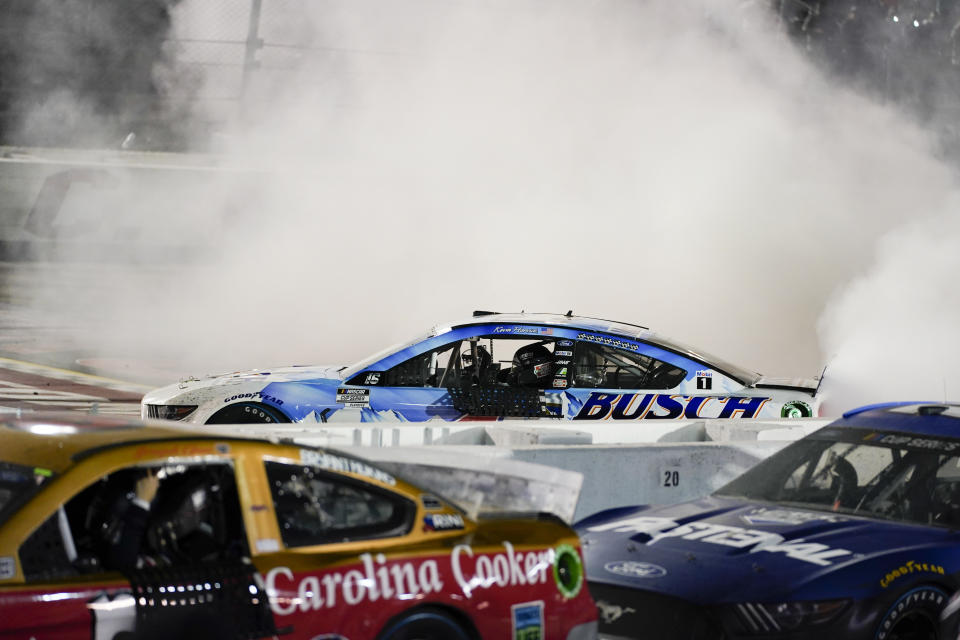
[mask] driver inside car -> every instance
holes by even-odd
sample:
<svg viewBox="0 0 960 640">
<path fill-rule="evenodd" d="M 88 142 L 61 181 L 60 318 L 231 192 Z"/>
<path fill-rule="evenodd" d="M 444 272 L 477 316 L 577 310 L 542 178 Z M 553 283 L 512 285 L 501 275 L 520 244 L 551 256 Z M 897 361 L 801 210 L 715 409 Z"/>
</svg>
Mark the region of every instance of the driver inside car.
<svg viewBox="0 0 960 640">
<path fill-rule="evenodd" d="M 511 382 L 516 386 L 535 388 L 545 388 L 550 385 L 554 369 L 553 362 L 553 356 L 549 349 L 543 344 L 538 343 L 526 346 L 516 351 L 514 355 L 511 371 Z"/>
<path fill-rule="evenodd" d="M 156 496 L 159 485 L 159 479 L 153 470 L 148 470 L 136 480 L 132 491 L 128 491 L 116 497 L 110 506 L 108 516 L 101 522 L 96 525 L 103 563 L 106 568 L 124 571 L 136 569 L 150 514 L 151 504 Z"/>
</svg>

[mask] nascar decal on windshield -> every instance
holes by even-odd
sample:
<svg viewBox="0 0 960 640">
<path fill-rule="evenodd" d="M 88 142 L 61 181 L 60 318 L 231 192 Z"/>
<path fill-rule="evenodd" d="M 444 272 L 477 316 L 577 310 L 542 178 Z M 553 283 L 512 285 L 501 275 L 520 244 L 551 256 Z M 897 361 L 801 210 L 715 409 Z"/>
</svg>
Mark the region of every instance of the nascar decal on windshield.
<svg viewBox="0 0 960 640">
<path fill-rule="evenodd" d="M 716 418 L 732 418 L 741 417 L 747 419 L 756 417 L 771 397 L 737 396 L 720 397 L 714 396 L 690 396 L 666 394 L 617 394 L 592 392 L 573 419 L 578 420 L 597 420 L 612 419 L 616 420 L 689 419 L 701 418 L 701 412 L 711 403 L 721 405 Z"/>
<path fill-rule="evenodd" d="M 757 507 L 742 515 L 741 519 L 748 524 L 756 526 L 796 526 L 816 522 L 839 523 L 849 521 L 849 518 L 837 515 L 764 507 Z"/>
<path fill-rule="evenodd" d="M 340 403 L 349 408 L 365 408 L 369 406 L 370 400 L 370 389 L 338 388 L 336 394 L 336 402 Z"/>
<path fill-rule="evenodd" d="M 946 452 L 951 452 L 956 450 L 960 446 L 960 442 L 954 441 L 949 441 L 927 438 L 920 438 L 912 436 L 877 433 L 873 433 L 864 437 L 862 441 L 873 442 L 887 445 L 908 447 L 918 449 L 938 450 Z"/>
<path fill-rule="evenodd" d="M 315 466 L 326 470 L 351 473 L 364 476 L 392 486 L 396 484 L 396 480 L 393 476 L 362 461 L 308 449 L 300 449 L 301 460 L 303 464 Z"/>
</svg>

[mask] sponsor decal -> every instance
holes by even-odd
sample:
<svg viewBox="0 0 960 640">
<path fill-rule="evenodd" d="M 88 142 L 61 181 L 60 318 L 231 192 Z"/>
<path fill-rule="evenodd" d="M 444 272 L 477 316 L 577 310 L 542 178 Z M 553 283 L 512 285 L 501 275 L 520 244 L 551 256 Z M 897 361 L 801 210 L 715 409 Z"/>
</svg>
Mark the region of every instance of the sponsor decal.
<svg viewBox="0 0 960 640">
<path fill-rule="evenodd" d="M 693 522 L 682 525 L 668 518 L 648 516 L 641 516 L 590 527 L 589 531 L 601 532 L 606 531 L 621 533 L 644 533 L 651 537 L 646 544 L 652 545 L 664 539 L 673 538 L 744 549 L 749 549 L 750 553 L 766 552 L 771 553 L 781 553 L 793 559 L 820 566 L 831 566 L 835 558 L 852 555 L 851 551 L 844 549 L 834 549 L 824 544 L 805 542 L 802 538 L 788 541 L 781 535 L 771 532 L 726 525 L 703 522 Z"/>
<path fill-rule="evenodd" d="M 666 394 L 615 394 L 592 392 L 573 420 L 586 420 L 697 419 L 708 404 L 720 405 L 717 418 L 739 418 L 750 419 L 756 417 L 770 398 L 759 396 L 731 396 L 727 397 L 709 396 L 690 396 Z"/>
<path fill-rule="evenodd" d="M 566 388 L 568 385 L 568 380 L 564 379 L 554 379 L 552 382 L 552 386 L 555 388 Z"/>
<path fill-rule="evenodd" d="M 430 494 L 421 494 L 420 499 L 421 503 L 426 510 L 438 510 L 444 508 L 444 505 L 440 499 Z"/>
<path fill-rule="evenodd" d="M 556 356 L 565 357 L 572 357 L 573 354 L 572 351 L 566 350 L 557 350 L 559 351 L 555 351 L 554 355 Z"/>
<path fill-rule="evenodd" d="M 797 418 L 812 417 L 812 410 L 809 404 L 805 402 L 797 400 L 785 402 L 781 409 L 781 417 L 786 418 Z"/>
<path fill-rule="evenodd" d="M 548 571 L 557 558 L 557 553 L 552 549 L 540 551 L 517 552 L 509 542 L 503 542 L 505 553 L 479 555 L 474 560 L 474 552 L 469 545 L 462 544 L 454 547 L 451 556 L 451 568 L 455 581 L 468 598 L 477 589 L 488 589 L 495 585 L 501 587 L 546 584 Z"/>
<path fill-rule="evenodd" d="M 326 470 L 351 473 L 367 477 L 389 485 L 396 485 L 396 480 L 393 476 L 362 461 L 307 449 L 300 449 L 301 463 L 318 467 Z"/>
<path fill-rule="evenodd" d="M 557 342 L 557 345 L 561 347 L 569 347 L 573 346 L 573 341 L 567 340 L 561 340 Z"/>
<path fill-rule="evenodd" d="M 553 567 L 553 575 L 558 588 L 562 595 L 568 599 L 576 596 L 582 587 L 584 579 L 582 562 L 575 548 L 566 544 L 557 547 Z"/>
<path fill-rule="evenodd" d="M 458 514 L 434 514 L 424 516 L 424 524 L 423 531 L 430 531 L 462 530 L 464 527 L 464 521 L 462 516 Z"/>
<path fill-rule="evenodd" d="M 563 359 L 561 360 L 555 360 L 554 364 L 558 366 L 565 366 L 570 364 L 570 359 Z"/>
<path fill-rule="evenodd" d="M 360 389 L 338 388 L 336 392 L 336 403 L 342 403 L 345 407 L 354 408 L 364 408 L 369 406 L 370 396 L 370 389 Z"/>
<path fill-rule="evenodd" d="M 511 605 L 512 635 L 513 640 L 541 640 L 545 637 L 544 628 L 544 601 L 536 601 Z"/>
<path fill-rule="evenodd" d="M 611 624 L 625 615 L 631 613 L 636 613 L 635 609 L 628 607 L 623 607 L 600 600 L 595 603 L 602 619 L 605 624 Z"/>
<path fill-rule="evenodd" d="M 14 557 L 4 556 L 0 558 L 0 580 L 9 579 L 14 577 L 16 573 L 16 566 Z"/>
<path fill-rule="evenodd" d="M 294 588 L 294 574 L 290 568 L 283 566 L 272 568 L 265 577 L 265 587 L 270 600 L 271 610 L 277 615 L 290 615 L 298 609 L 302 612 L 336 608 L 340 602 L 350 605 L 403 596 L 437 593 L 443 589 L 436 560 L 428 559 L 418 563 L 408 562 L 388 563 L 383 553 L 374 555 L 366 553 L 360 556 L 360 568 L 304 576 Z M 296 592 L 298 597 L 281 599 L 277 597 L 279 590 Z"/>
<path fill-rule="evenodd" d="M 836 515 L 762 507 L 753 509 L 740 517 L 748 524 L 759 526 L 794 526 L 814 522 L 825 522 L 836 523 L 845 522 L 850 519 Z"/>
<path fill-rule="evenodd" d="M 625 577 L 642 579 L 657 578 L 667 575 L 667 570 L 659 565 L 645 562 L 627 561 L 617 561 L 604 564 L 604 569 L 609 572 Z"/>
<path fill-rule="evenodd" d="M 894 569 L 885 575 L 880 581 L 881 587 L 885 589 L 893 582 L 899 578 L 914 573 L 933 573 L 941 575 L 945 575 L 945 571 L 942 566 L 926 563 L 921 563 L 912 561 L 908 561 L 907 563 L 898 568 Z"/>
<path fill-rule="evenodd" d="M 567 367 L 563 367 L 554 375 L 561 376 L 566 376 L 567 374 Z"/>
<path fill-rule="evenodd" d="M 712 371 L 696 371 L 696 388 L 699 390 L 708 390 L 712 389 Z"/>
<path fill-rule="evenodd" d="M 224 403 L 228 403 L 246 399 L 251 400 L 256 399 L 273 404 L 278 407 L 283 405 L 283 401 L 274 396 L 257 391 L 257 392 L 242 393 L 231 396 L 224 399 Z"/>
<path fill-rule="evenodd" d="M 546 584 L 548 571 L 559 554 L 552 549 L 517 552 L 510 542 L 502 542 L 504 552 L 476 554 L 469 544 L 456 545 L 448 557 L 389 561 L 383 553 L 359 555 L 359 564 L 352 568 L 305 575 L 297 581 L 291 569 L 285 566 L 274 567 L 265 575 L 265 589 L 270 599 L 271 610 L 278 616 L 335 608 L 341 604 L 352 605 L 396 598 L 408 599 L 441 592 L 445 585 L 443 576 L 451 576 L 467 598 L 475 592 L 486 589 Z"/>
</svg>

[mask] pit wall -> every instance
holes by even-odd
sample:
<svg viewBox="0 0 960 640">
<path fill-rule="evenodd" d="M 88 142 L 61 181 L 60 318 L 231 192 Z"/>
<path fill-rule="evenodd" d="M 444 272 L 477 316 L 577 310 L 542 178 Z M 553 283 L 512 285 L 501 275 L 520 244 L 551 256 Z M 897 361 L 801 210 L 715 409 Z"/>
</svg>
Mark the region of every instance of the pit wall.
<svg viewBox="0 0 960 640">
<path fill-rule="evenodd" d="M 676 421 L 667 426 L 603 425 L 521 420 L 484 423 L 431 423 L 373 426 L 366 423 L 333 426 L 294 424 L 286 425 L 242 426 L 245 435 L 289 439 L 315 446 L 337 449 L 375 461 L 380 466 L 443 495 L 474 511 L 500 509 L 550 511 L 571 522 L 611 507 L 642 504 L 672 504 L 708 495 L 783 446 L 829 423 L 828 419 L 756 421 L 734 420 Z M 206 425 L 201 430 L 234 434 L 240 426 Z"/>
</svg>

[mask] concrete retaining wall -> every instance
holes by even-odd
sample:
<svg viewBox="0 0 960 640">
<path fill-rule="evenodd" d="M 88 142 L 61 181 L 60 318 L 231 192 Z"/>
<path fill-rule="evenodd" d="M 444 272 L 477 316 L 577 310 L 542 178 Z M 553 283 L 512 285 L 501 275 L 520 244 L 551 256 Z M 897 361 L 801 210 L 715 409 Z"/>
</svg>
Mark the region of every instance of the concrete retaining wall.
<svg viewBox="0 0 960 640">
<path fill-rule="evenodd" d="M 583 425 L 577 422 L 517 420 L 487 423 L 407 423 L 389 426 L 361 423 L 334 426 L 297 424 L 252 426 L 206 425 L 203 430 L 233 434 L 240 428 L 247 434 L 276 439 L 284 438 L 320 447 L 336 447 L 371 460 L 422 485 L 470 507 L 493 509 L 548 510 L 568 519 L 578 519 L 610 507 L 638 504 L 668 504 L 701 497 L 711 493 L 778 449 L 829 422 L 825 419 L 775 420 L 762 423 L 742 420 L 680 421 L 664 426 L 597 424 Z"/>
</svg>

